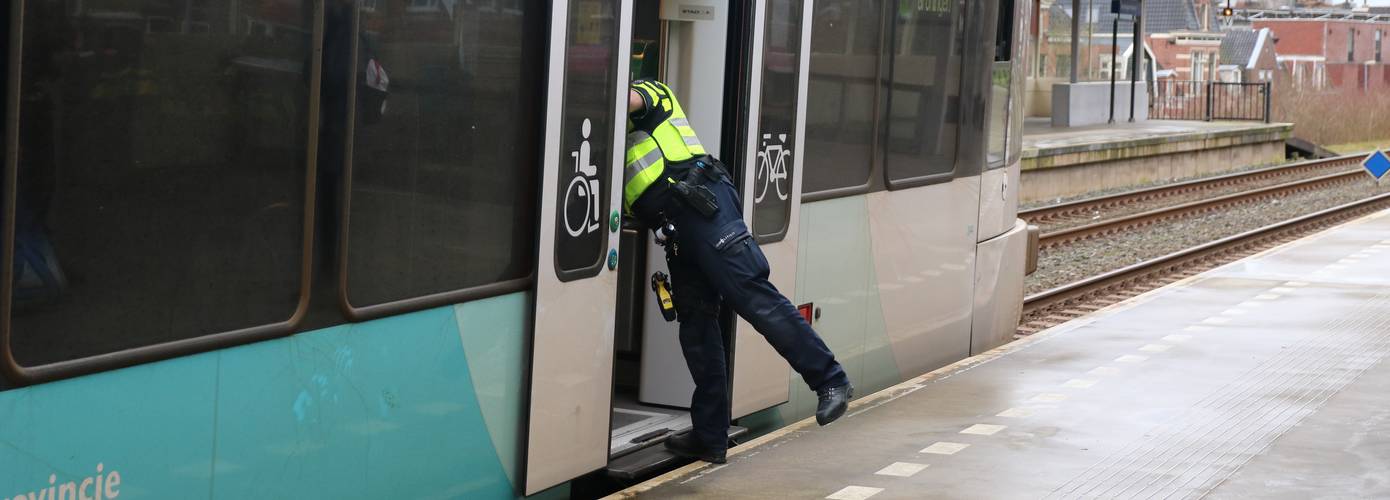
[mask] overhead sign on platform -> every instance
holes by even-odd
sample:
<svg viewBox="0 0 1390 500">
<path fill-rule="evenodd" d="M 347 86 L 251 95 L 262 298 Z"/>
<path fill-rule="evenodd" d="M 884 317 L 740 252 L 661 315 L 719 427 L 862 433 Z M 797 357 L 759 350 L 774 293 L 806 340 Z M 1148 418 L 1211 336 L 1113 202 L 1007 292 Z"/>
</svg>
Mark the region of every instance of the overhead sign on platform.
<svg viewBox="0 0 1390 500">
<path fill-rule="evenodd" d="M 1111 8 L 1110 13 L 1122 16 L 1135 17 L 1140 15 L 1141 11 L 1141 0 L 1111 0 Z"/>
<path fill-rule="evenodd" d="M 1386 153 L 1382 151 L 1376 151 L 1368 155 L 1362 163 L 1363 167 L 1376 179 L 1379 180 L 1388 172 L 1390 172 L 1390 157 L 1387 157 Z"/>
</svg>

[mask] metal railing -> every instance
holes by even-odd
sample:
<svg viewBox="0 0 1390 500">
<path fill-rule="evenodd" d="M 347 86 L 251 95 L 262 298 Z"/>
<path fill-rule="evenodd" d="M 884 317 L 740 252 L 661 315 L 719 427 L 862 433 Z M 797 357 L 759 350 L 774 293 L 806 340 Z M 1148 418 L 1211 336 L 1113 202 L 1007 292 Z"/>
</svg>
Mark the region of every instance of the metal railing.
<svg viewBox="0 0 1390 500">
<path fill-rule="evenodd" d="M 1207 81 L 1160 80 L 1150 86 L 1149 119 L 1192 120 L 1208 121 L 1215 120 L 1231 120 L 1270 121 L 1271 89 L 1269 82 L 1253 83 L 1234 83 Z"/>
</svg>

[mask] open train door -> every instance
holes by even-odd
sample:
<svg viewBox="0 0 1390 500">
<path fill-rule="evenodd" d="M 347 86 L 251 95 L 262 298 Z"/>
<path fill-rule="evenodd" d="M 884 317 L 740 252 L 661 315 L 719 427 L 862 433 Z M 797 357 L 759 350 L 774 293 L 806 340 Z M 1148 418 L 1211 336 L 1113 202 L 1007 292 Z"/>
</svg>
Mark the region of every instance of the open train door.
<svg viewBox="0 0 1390 500">
<path fill-rule="evenodd" d="M 805 116 L 813 0 L 772 0 L 754 3 L 749 55 L 749 101 L 746 134 L 741 156 L 741 177 L 745 219 L 764 252 L 771 266 L 770 281 L 789 298 L 795 295 L 798 248 L 798 220 L 802 188 L 801 169 L 804 148 Z M 747 321 L 739 319 L 735 331 L 733 368 L 732 417 L 737 418 L 785 402 L 789 399 L 789 366 Z"/>
<path fill-rule="evenodd" d="M 605 466 L 608 461 L 610 408 L 612 392 L 617 250 L 619 241 L 623 147 L 626 113 L 627 61 L 632 0 L 558 0 L 552 3 L 541 202 L 539 246 L 531 355 L 525 467 L 525 495 L 533 494 Z"/>
</svg>

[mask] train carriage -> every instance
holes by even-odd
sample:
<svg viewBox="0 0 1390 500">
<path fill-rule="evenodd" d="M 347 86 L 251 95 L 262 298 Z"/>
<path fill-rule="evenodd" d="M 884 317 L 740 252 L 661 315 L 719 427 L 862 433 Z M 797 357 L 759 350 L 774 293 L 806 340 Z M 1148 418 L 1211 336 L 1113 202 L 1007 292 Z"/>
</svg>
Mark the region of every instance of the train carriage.
<svg viewBox="0 0 1390 500">
<path fill-rule="evenodd" d="M 262 0 L 12 0 L 0 20 L 6 76 L 0 328 L 0 498 L 416 498 L 566 496 L 575 482 L 606 476 L 632 482 L 670 463 L 661 441 L 689 424 L 690 381 L 672 323 L 663 320 L 649 285 L 664 268 L 661 248 L 620 214 L 626 88 L 631 77 L 659 77 L 676 89 L 701 140 L 731 168 L 743 196 L 742 213 L 772 263 L 772 281 L 800 306 L 864 395 L 1009 341 L 1021 307 L 1028 230 L 1016 217 L 1026 44 L 1032 6 L 1027 0 Z M 750 325 L 725 313 L 736 439 L 766 432 L 812 414 L 814 396 Z"/>
</svg>

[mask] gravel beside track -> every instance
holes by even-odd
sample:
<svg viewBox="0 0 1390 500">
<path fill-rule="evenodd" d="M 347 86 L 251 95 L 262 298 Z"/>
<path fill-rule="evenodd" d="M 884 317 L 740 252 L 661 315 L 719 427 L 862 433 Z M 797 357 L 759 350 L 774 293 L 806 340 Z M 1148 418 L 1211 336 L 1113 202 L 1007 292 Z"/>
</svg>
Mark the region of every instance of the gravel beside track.
<svg viewBox="0 0 1390 500">
<path fill-rule="evenodd" d="M 1379 186 L 1367 175 L 1364 181 L 1332 190 L 1298 194 L 1278 199 L 1238 206 L 1219 213 L 1156 224 L 1142 229 L 1092 240 L 1083 241 L 1043 251 L 1039 258 L 1038 271 L 1027 278 L 1025 293 L 1029 295 L 1193 246 L 1296 217 L 1390 191 L 1390 181 Z"/>
</svg>

